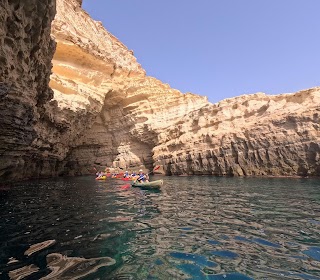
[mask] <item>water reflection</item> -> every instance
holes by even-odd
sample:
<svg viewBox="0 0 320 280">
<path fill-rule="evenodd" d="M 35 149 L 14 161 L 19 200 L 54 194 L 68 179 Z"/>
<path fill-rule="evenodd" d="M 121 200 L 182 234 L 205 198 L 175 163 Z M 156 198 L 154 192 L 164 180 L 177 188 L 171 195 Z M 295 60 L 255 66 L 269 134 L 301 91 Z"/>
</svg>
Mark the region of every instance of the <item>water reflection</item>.
<svg viewBox="0 0 320 280">
<path fill-rule="evenodd" d="M 224 178 L 204 177 L 166 177 L 162 192 L 155 192 L 131 187 L 118 180 L 97 182 L 91 177 L 45 180 L 33 182 L 25 182 L 6 191 L 0 198 L 0 247 L 0 278 L 8 279 L 24 275 L 38 279 L 78 278 L 87 279 L 320 279 L 320 191 L 318 179 Z"/>
</svg>

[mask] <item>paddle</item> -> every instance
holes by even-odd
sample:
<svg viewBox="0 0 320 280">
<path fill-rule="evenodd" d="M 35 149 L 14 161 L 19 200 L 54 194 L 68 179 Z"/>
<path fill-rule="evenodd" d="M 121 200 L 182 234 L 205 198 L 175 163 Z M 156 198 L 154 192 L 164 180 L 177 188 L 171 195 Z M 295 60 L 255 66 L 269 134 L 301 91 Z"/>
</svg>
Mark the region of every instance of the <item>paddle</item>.
<svg viewBox="0 0 320 280">
<path fill-rule="evenodd" d="M 127 184 L 123 186 L 120 188 L 123 190 L 130 188 L 132 186 L 129 184 Z"/>
<path fill-rule="evenodd" d="M 97 176 L 98 171 L 94 166 L 93 168 L 96 176 Z M 90 170 L 90 172 L 91 172 L 91 171 Z"/>
<path fill-rule="evenodd" d="M 153 172 L 159 169 L 161 166 L 156 166 L 152 171 L 148 173 L 148 175 Z"/>
</svg>

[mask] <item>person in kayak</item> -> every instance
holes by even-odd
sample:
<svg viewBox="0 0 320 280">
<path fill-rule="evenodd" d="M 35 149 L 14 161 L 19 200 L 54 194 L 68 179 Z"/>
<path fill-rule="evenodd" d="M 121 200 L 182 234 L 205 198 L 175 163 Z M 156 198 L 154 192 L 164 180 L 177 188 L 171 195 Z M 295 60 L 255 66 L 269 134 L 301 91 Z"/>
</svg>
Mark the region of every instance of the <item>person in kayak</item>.
<svg viewBox="0 0 320 280">
<path fill-rule="evenodd" d="M 127 171 L 126 170 L 123 176 L 123 178 L 129 178 L 129 172 Z"/>
<path fill-rule="evenodd" d="M 140 183 L 149 182 L 149 178 L 148 174 L 144 174 L 142 170 L 140 168 L 139 173 L 139 178 L 136 180 Z"/>
<path fill-rule="evenodd" d="M 104 173 L 100 171 L 96 173 L 96 174 L 97 177 L 95 178 L 99 178 L 103 176 L 104 174 Z"/>
</svg>

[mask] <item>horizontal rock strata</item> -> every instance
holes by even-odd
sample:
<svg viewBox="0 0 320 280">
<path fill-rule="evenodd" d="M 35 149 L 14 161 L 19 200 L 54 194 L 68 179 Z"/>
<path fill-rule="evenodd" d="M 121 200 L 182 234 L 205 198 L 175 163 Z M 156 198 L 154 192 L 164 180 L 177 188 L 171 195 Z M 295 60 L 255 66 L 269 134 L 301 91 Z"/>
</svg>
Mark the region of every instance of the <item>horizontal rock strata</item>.
<svg viewBox="0 0 320 280">
<path fill-rule="evenodd" d="M 166 174 L 202 174 L 248 176 L 253 175 L 296 175 L 307 176 L 320 174 L 320 87 L 291 94 L 286 94 L 275 96 L 269 96 L 261 93 L 228 99 L 216 104 L 207 106 L 189 115 L 184 122 L 171 127 L 159 134 L 159 141 L 158 146 L 154 148 L 154 161 L 165 166 Z"/>
<path fill-rule="evenodd" d="M 119 166 L 123 168 L 152 168 L 153 161 L 152 150 L 157 142 L 157 134 L 163 128 L 183 117 L 190 112 L 208 104 L 206 98 L 190 94 L 185 95 L 154 78 L 146 76 L 145 72 L 137 62 L 132 51 L 128 50 L 119 40 L 103 28 L 102 24 L 91 19 L 78 5 L 76 1 L 67 3 L 62 1 L 57 1 L 57 15 L 53 24 L 52 34 L 57 43 L 57 49 L 53 61 L 53 73 L 50 84 L 54 92 L 54 98 L 60 109 L 59 117 L 64 119 L 70 124 L 68 131 L 77 131 L 77 138 L 72 137 L 75 133 L 71 133 L 62 141 L 70 148 L 65 161 L 65 173 L 70 174 L 84 174 L 92 171 L 92 167 L 101 168 L 108 166 Z M 70 120 L 84 117 L 86 121 L 78 122 L 78 125 Z M 62 117 L 68 113 L 68 117 Z"/>
<path fill-rule="evenodd" d="M 84 174 L 93 167 L 118 166 L 129 169 L 148 168 L 161 164 L 164 174 L 203 174 L 247 176 L 252 175 L 319 175 L 319 88 L 277 96 L 269 96 L 261 93 L 224 100 L 217 104 L 210 104 L 206 99 L 196 95 L 188 94 L 184 95 L 151 77 L 147 77 L 130 52 L 114 37 L 103 28 L 101 24 L 91 20 L 85 12 L 76 15 L 61 18 L 59 14 L 71 14 L 58 12 L 58 18 L 68 30 L 71 26 L 78 26 L 76 34 L 66 30 L 54 31 L 58 46 L 54 61 L 54 72 L 60 75 L 59 65 L 67 65 L 65 59 L 58 60 L 60 48 L 63 53 L 67 48 L 60 41 L 67 38 L 78 47 L 102 61 L 113 62 L 116 74 L 103 73 L 103 83 L 93 74 L 87 74 L 93 69 L 91 59 L 81 63 L 92 66 L 86 68 L 87 73 L 83 72 L 79 66 L 73 68 L 75 73 L 65 71 L 66 75 L 60 77 L 61 83 L 70 78 L 82 87 L 80 92 L 74 89 L 74 100 L 99 93 L 104 100 L 100 112 L 92 122 L 92 126 L 76 140 L 68 157 L 66 170 L 74 174 Z M 92 78 L 91 83 L 75 77 L 80 73 L 83 77 Z M 81 93 L 93 84 L 90 93 L 85 96 Z M 109 49 L 115 45 L 122 48 Z M 85 26 L 77 23 L 86 22 Z M 61 10 L 67 8 L 62 4 Z M 100 36 L 104 37 L 102 45 Z"/>
<path fill-rule="evenodd" d="M 168 175 L 202 174 L 244 176 L 257 175 L 320 175 L 320 141 L 319 128 L 320 88 L 315 88 L 291 94 L 270 96 L 260 93 L 228 99 L 211 105 L 206 98 L 189 93 L 184 94 L 154 78 L 148 77 L 130 50 L 104 28 L 100 22 L 95 21 L 82 9 L 80 0 L 57 0 L 56 7 L 53 0 L 37 1 L 28 1 L 28 5 L 18 1 L 5 1 L 0 4 L 0 64 L 0 94 L 1 98 L 0 125 L 0 177 L 5 180 L 63 175 L 91 174 L 94 168 L 103 169 L 107 166 L 116 166 L 128 169 L 150 169 L 161 164 L 161 172 Z M 51 61 L 53 65 L 50 83 Z M 57 14 L 51 26 L 56 9 Z M 56 46 L 50 36 L 50 30 Z"/>
</svg>

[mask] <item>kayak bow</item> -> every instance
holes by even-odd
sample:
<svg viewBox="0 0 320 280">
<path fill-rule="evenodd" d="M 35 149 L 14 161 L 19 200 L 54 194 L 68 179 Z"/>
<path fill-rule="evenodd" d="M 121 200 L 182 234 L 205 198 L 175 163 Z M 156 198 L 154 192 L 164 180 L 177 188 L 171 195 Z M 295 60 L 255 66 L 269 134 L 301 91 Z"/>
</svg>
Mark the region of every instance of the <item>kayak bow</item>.
<svg viewBox="0 0 320 280">
<path fill-rule="evenodd" d="M 147 182 L 140 183 L 138 182 L 134 182 L 132 183 L 132 187 L 139 187 L 151 189 L 160 189 L 160 188 L 163 184 L 163 180 L 155 180 L 157 181 Z"/>
</svg>

